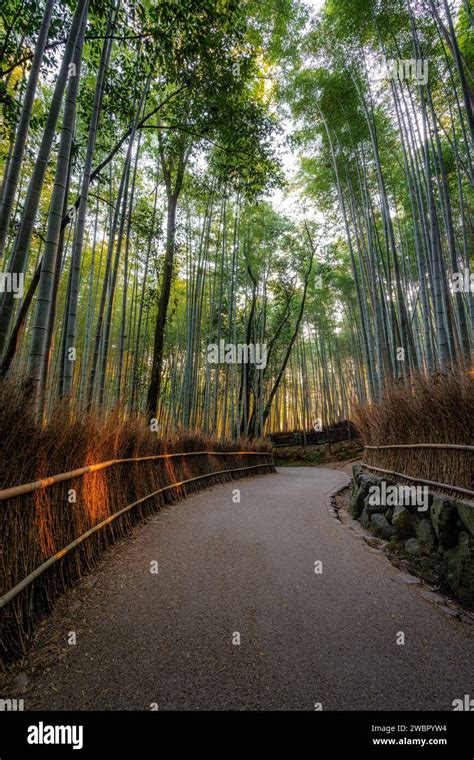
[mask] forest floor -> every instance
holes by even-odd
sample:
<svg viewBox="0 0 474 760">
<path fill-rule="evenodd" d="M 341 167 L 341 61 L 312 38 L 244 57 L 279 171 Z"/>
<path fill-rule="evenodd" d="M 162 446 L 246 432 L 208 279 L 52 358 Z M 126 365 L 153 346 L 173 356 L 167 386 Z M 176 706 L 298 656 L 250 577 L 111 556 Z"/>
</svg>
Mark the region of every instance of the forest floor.
<svg viewBox="0 0 474 760">
<path fill-rule="evenodd" d="M 3 694 L 23 697 L 26 709 L 225 710 L 288 709 L 314 710 L 317 703 L 325 710 L 452 710 L 452 701 L 470 693 L 472 682 L 469 664 L 474 658 L 474 627 L 451 616 L 422 592 L 424 587 L 392 565 L 384 555 L 330 514 L 328 494 L 348 483 L 346 475 L 333 469 L 284 467 L 276 473 L 221 485 L 165 508 L 107 553 L 99 567 L 59 601 L 53 612 L 38 629 L 29 655 L 10 673 Z M 402 631 L 405 644 L 396 644 Z M 158 574 L 150 570 L 158 562 Z"/>
<path fill-rule="evenodd" d="M 362 461 L 361 457 L 357 457 L 346 460 L 341 461 L 337 460 L 333 460 L 323 464 L 325 465 L 317 465 L 318 467 L 322 467 L 339 471 L 345 473 L 352 480 L 352 473 L 354 465 L 358 464 Z"/>
<path fill-rule="evenodd" d="M 322 466 L 332 468 L 341 469 L 351 476 L 353 464 L 361 460 L 363 449 L 363 445 L 360 439 L 354 439 L 331 444 L 329 448 L 327 444 L 318 445 L 283 447 L 274 447 L 273 452 L 276 465 L 282 467 L 286 466 L 295 467 Z"/>
</svg>

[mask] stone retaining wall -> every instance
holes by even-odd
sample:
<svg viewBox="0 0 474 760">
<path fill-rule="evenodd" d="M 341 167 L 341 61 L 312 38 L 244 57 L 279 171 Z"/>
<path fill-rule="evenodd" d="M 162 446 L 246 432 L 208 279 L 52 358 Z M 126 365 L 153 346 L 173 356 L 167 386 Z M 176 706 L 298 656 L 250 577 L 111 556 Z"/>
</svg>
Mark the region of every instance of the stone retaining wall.
<svg viewBox="0 0 474 760">
<path fill-rule="evenodd" d="M 409 498 L 397 498 L 392 487 L 387 498 L 387 486 L 406 489 L 406 485 L 392 481 L 364 469 L 356 464 L 353 469 L 354 483 L 351 496 L 349 510 L 352 516 L 360 522 L 363 527 L 379 538 L 387 540 L 393 548 L 412 560 L 425 576 L 438 577 L 442 587 L 470 607 L 474 607 L 474 503 L 427 491 L 426 501 L 421 507 L 411 503 Z M 375 504 L 377 492 L 381 497 Z"/>
</svg>

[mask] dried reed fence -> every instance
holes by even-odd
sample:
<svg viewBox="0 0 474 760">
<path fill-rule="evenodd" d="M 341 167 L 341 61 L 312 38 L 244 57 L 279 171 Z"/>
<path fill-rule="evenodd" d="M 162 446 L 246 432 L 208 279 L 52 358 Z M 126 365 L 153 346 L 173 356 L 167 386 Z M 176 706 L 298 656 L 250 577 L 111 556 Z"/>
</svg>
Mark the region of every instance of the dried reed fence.
<svg viewBox="0 0 474 760">
<path fill-rule="evenodd" d="M 4 489 L 74 470 L 81 465 L 91 465 L 112 459 L 135 460 L 116 463 L 57 482 L 50 483 L 21 494 L 0 500 L 0 597 L 2 597 L 33 571 L 81 535 L 129 505 L 161 489 L 166 489 L 110 521 L 47 569 L 0 609 L 0 661 L 4 667 L 9 660 L 24 653 L 36 621 L 51 608 L 56 598 L 77 581 L 82 574 L 95 566 L 108 546 L 126 535 L 134 524 L 150 515 L 162 506 L 210 485 L 254 474 L 274 471 L 273 457 L 263 444 L 241 442 L 225 445 L 194 435 L 177 435 L 163 441 L 140 419 L 120 419 L 112 413 L 100 421 L 93 414 L 69 421 L 66 409 L 59 408 L 50 423 L 42 430 L 37 427 L 21 393 L 4 383 L 0 413 L 0 489 Z M 187 451 L 187 456 L 172 456 Z M 181 482 L 197 478 L 186 485 Z M 157 459 L 151 457 L 170 455 Z"/>
<path fill-rule="evenodd" d="M 451 374 L 429 378 L 416 378 L 409 387 L 393 386 L 388 389 L 383 400 L 379 404 L 359 405 L 355 410 L 355 421 L 362 435 L 365 445 L 364 462 L 367 466 L 396 473 L 397 479 L 412 483 L 410 477 L 419 482 L 428 481 L 432 490 L 439 490 L 458 498 L 474 496 L 474 381 L 470 375 Z M 401 478 L 399 474 L 406 474 L 407 478 Z"/>
</svg>

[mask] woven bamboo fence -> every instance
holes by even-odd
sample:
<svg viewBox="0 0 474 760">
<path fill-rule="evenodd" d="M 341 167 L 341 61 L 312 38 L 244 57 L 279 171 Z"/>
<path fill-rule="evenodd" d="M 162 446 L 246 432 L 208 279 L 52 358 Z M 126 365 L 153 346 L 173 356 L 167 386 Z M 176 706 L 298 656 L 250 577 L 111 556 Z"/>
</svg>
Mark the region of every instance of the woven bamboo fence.
<svg viewBox="0 0 474 760">
<path fill-rule="evenodd" d="M 26 652 L 29 638 L 37 620 L 51 608 L 56 598 L 75 583 L 82 574 L 95 566 L 108 546 L 126 535 L 137 522 L 149 516 L 162 506 L 182 498 L 197 490 L 242 477 L 274 471 L 273 456 L 269 451 L 214 451 L 177 452 L 110 460 L 0 491 L 0 533 L 2 537 L 0 561 L 0 663 L 4 666 L 9 660 Z"/>
<path fill-rule="evenodd" d="M 429 485 L 431 490 L 442 492 L 454 497 L 474 499 L 474 446 L 459 444 L 425 443 L 409 444 L 369 445 L 365 446 L 363 464 L 366 468 L 409 484 L 417 483 Z"/>
</svg>

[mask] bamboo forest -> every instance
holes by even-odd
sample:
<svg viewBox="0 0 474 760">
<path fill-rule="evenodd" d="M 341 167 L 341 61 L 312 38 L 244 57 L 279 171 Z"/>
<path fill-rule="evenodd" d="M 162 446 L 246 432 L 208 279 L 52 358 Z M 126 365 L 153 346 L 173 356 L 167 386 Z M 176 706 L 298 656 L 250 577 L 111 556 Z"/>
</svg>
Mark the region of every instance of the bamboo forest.
<svg viewBox="0 0 474 760">
<path fill-rule="evenodd" d="M 269 431 L 301 430 L 346 419 L 354 402 L 380 400 L 389 383 L 408 384 L 412 376 L 471 369 L 474 321 L 472 241 L 473 46 L 470 3 L 433 0 L 332 0 L 319 4 L 285 0 L 178 0 L 45 2 L 6 0 L 2 5 L 1 97 L 2 101 L 1 154 L 3 173 L 0 236 L 2 275 L 0 326 L 1 372 L 25 383 L 40 420 L 48 417 L 58 399 L 67 400 L 74 415 L 91 406 L 147 415 L 166 429 L 190 429 L 221 437 L 260 436 Z M 238 361 L 238 348 L 265 346 L 260 362 Z"/>
<path fill-rule="evenodd" d="M 181 735 L 201 731 L 198 717 L 189 732 L 177 730 L 167 713 L 256 712 L 313 712 L 307 728 L 346 757 L 359 745 L 367 757 L 386 732 L 401 753 L 409 743 L 436 744 L 436 757 L 472 758 L 472 725 L 447 713 L 474 710 L 472 693 L 474 650 L 474 15 L 472 0 L 0 0 L 0 712 L 27 710 L 38 716 L 2 721 L 2 760 L 38 744 L 68 744 L 88 755 L 100 746 L 119 757 L 137 755 L 136 743 L 168 735 L 176 747 Z M 42 712 L 68 711 L 79 725 L 48 725 Z M 123 712 L 123 720 L 108 723 L 107 711 Z"/>
</svg>

